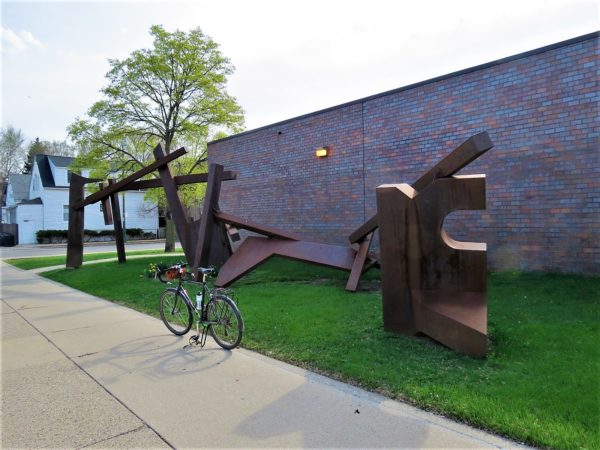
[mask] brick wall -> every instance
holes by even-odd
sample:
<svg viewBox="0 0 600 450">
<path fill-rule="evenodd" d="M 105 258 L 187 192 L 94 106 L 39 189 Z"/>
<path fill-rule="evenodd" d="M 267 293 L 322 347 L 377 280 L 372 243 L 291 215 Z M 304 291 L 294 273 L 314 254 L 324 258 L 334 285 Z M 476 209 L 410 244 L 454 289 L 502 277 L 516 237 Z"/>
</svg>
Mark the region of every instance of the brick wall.
<svg viewBox="0 0 600 450">
<path fill-rule="evenodd" d="M 488 243 L 488 265 L 493 270 L 515 269 L 533 271 L 600 273 L 600 134 L 598 74 L 600 56 L 598 34 L 593 34 L 310 114 L 210 143 L 208 159 L 238 172 L 238 180 L 224 183 L 220 204 L 222 209 L 258 222 L 296 232 L 316 241 L 346 244 L 348 234 L 376 211 L 375 188 L 382 183 L 414 182 L 423 172 L 471 135 L 486 130 L 495 144 L 493 149 L 463 170 L 464 174 L 483 173 L 487 174 L 487 211 L 457 211 L 447 218 L 446 229 L 456 239 Z M 318 146 L 330 146 L 332 155 L 318 160 L 313 153 Z"/>
</svg>

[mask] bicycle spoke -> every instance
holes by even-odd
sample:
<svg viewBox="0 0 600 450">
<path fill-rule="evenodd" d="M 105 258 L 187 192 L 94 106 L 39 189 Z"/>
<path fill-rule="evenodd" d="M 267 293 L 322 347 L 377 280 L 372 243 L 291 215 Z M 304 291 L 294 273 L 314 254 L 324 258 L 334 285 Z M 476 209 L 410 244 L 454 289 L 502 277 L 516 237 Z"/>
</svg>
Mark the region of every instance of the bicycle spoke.
<svg viewBox="0 0 600 450">
<path fill-rule="evenodd" d="M 182 298 L 173 291 L 166 291 L 161 298 L 161 316 L 167 328 L 175 334 L 185 334 L 191 326 L 192 317 L 189 308 Z"/>
<path fill-rule="evenodd" d="M 209 319 L 211 323 L 210 332 L 219 345 L 227 349 L 231 349 L 238 345 L 241 339 L 243 331 L 243 322 L 240 314 L 232 300 L 226 297 L 216 297 L 211 303 L 209 308 Z"/>
</svg>

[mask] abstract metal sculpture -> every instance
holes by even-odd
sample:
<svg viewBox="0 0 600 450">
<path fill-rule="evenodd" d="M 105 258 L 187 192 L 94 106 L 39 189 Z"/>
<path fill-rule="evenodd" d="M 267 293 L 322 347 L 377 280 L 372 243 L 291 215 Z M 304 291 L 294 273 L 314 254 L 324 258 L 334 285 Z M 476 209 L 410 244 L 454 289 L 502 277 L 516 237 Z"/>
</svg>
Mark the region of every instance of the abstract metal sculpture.
<svg viewBox="0 0 600 450">
<path fill-rule="evenodd" d="M 412 335 L 422 333 L 455 350 L 473 356 L 485 356 L 487 347 L 486 252 L 486 243 L 457 242 L 450 238 L 443 229 L 444 218 L 454 210 L 485 209 L 485 175 L 453 176 L 457 171 L 493 147 L 487 133 L 481 133 L 468 140 L 411 186 L 407 184 L 382 185 L 377 188 L 377 219 L 380 237 L 383 313 L 385 330 Z"/>
<path fill-rule="evenodd" d="M 372 267 L 376 262 L 368 252 L 370 237 L 365 238 L 357 250 L 351 247 L 311 242 L 293 234 L 267 226 L 251 222 L 220 210 L 218 203 L 220 191 L 220 176 L 224 167 L 213 163 L 209 167 L 209 176 L 202 216 L 202 222 L 199 229 L 193 268 L 222 262 L 215 286 L 227 286 L 270 258 L 276 255 L 321 265 L 351 271 L 346 290 L 355 291 L 362 273 Z M 260 235 L 247 237 L 232 255 L 230 246 L 225 253 L 226 259 L 214 254 L 228 244 L 226 226 L 230 227 L 230 235 L 234 240 L 239 239 L 236 229 L 244 229 Z"/>
<path fill-rule="evenodd" d="M 108 187 L 101 183 L 99 191 L 84 199 L 84 185 L 95 180 L 73 175 L 70 191 L 70 210 L 67 267 L 81 266 L 83 247 L 83 207 L 100 200 L 104 203 L 105 223 L 114 223 L 117 237 L 122 236 L 117 191 L 163 187 L 180 242 L 194 274 L 200 266 L 221 266 L 215 285 L 225 287 L 275 255 L 350 271 L 346 290 L 355 291 L 362 273 L 377 265 L 381 265 L 384 328 L 388 330 L 412 335 L 422 333 L 453 349 L 474 356 L 485 356 L 487 344 L 486 267 L 486 244 L 457 242 L 450 238 L 443 229 L 444 218 L 453 211 L 461 209 L 485 209 L 485 175 L 455 176 L 457 172 L 494 146 L 485 132 L 471 137 L 411 185 L 405 184 L 381 185 L 376 190 L 378 212 L 349 236 L 352 247 L 311 242 L 291 233 L 251 222 L 220 210 L 219 199 L 222 181 L 236 178 L 235 173 L 225 172 L 223 166 L 211 163 L 208 173 L 173 177 L 167 163 L 186 153 L 183 148 L 166 155 L 160 145 L 154 149 L 155 162 L 120 181 L 109 180 Z M 207 181 L 207 191 L 200 220 L 193 221 L 187 218 L 178 193 L 178 185 Z M 238 229 L 244 229 L 260 235 L 247 237 L 233 253 L 230 240 L 239 240 Z M 374 232 L 378 229 L 380 234 L 380 260 L 369 252 Z M 116 239 L 120 263 L 125 261 L 123 239 Z M 154 170 L 158 170 L 160 179 L 135 181 Z"/>
<path fill-rule="evenodd" d="M 187 218 L 177 191 L 177 186 L 194 183 L 207 182 L 209 177 L 206 173 L 177 176 L 173 177 L 168 167 L 169 162 L 185 154 L 185 149 L 181 148 L 167 155 L 159 144 L 154 151 L 156 161 L 143 168 L 120 181 L 108 180 L 108 185 L 100 184 L 100 190 L 84 198 L 85 194 L 85 184 L 102 180 L 84 178 L 76 174 L 72 174 L 69 198 L 70 208 L 66 268 L 77 268 L 81 266 L 83 257 L 84 223 L 84 207 L 91 204 L 101 201 L 103 206 L 105 224 L 114 224 L 118 258 L 121 263 L 126 262 L 122 227 L 117 193 L 123 191 L 164 187 L 173 220 L 188 262 L 194 259 L 194 237 L 197 233 L 200 221 L 192 221 Z M 213 257 L 212 264 L 221 264 L 231 253 L 230 246 L 228 254 L 212 252 L 220 258 Z M 138 180 L 155 170 L 159 171 L 160 179 Z M 221 180 L 231 180 L 237 178 L 235 173 L 228 171 L 221 174 Z M 216 248 L 227 251 L 227 247 L 214 246 Z"/>
</svg>

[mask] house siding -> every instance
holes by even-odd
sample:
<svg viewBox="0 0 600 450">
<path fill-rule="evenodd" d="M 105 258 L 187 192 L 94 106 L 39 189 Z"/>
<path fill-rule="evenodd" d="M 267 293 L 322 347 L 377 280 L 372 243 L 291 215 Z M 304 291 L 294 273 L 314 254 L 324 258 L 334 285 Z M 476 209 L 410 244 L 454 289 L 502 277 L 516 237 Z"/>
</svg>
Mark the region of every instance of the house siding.
<svg viewBox="0 0 600 450">
<path fill-rule="evenodd" d="M 10 222 L 19 224 L 19 244 L 37 243 L 36 232 L 40 230 L 68 230 L 68 222 L 64 215 L 64 206 L 69 204 L 69 187 L 43 187 L 39 169 L 37 162 L 33 166 L 29 189 L 28 199 L 41 198 L 42 205 L 28 205 L 18 204 L 10 210 Z M 121 214 L 127 228 L 140 228 L 148 232 L 156 233 L 158 229 L 158 213 L 155 205 L 149 202 L 144 201 L 145 191 L 126 191 L 125 214 Z M 84 228 L 92 230 L 102 230 L 113 229 L 114 225 L 105 225 L 99 202 L 85 207 L 85 213 Z M 63 167 L 58 167 L 49 159 L 49 164 L 52 176 L 54 184 L 59 185 L 67 183 L 67 169 Z M 122 194 L 119 194 L 119 200 L 123 209 Z"/>
<path fill-rule="evenodd" d="M 125 223 L 126 228 L 140 228 L 146 231 L 156 232 L 158 228 L 158 215 L 156 206 L 151 203 L 144 201 L 144 197 L 145 193 L 141 191 L 127 191 L 125 194 L 125 207 L 126 215 L 121 214 L 121 218 Z M 114 225 L 105 225 L 102 213 L 100 209 L 100 203 L 96 203 L 85 207 L 85 219 L 84 227 L 87 229 L 99 230 L 108 229 L 113 229 Z M 123 198 L 121 193 L 119 193 L 119 200 L 121 211 L 123 211 Z"/>
<path fill-rule="evenodd" d="M 223 183 L 220 202 L 221 208 L 251 220 L 302 234 L 311 240 L 347 244 L 348 234 L 376 212 L 375 188 L 384 183 L 411 183 L 468 137 L 487 130 L 496 147 L 462 171 L 468 174 L 485 173 L 487 177 L 487 211 L 457 211 L 447 218 L 445 227 L 454 239 L 488 243 L 489 269 L 562 272 L 600 274 L 600 133 L 598 76 L 599 40 L 594 34 L 504 60 L 325 110 L 210 143 L 208 159 L 238 172 L 237 180 Z M 332 155 L 318 160 L 313 153 L 319 146 L 330 146 Z"/>
<path fill-rule="evenodd" d="M 32 170 L 32 176 L 28 198 L 33 199 L 39 197 L 41 197 L 43 189 L 42 182 L 41 182 L 39 170 L 37 164 L 34 164 Z"/>
<path fill-rule="evenodd" d="M 126 192 L 125 208 L 127 216 L 125 220 L 127 228 L 140 228 L 147 231 L 157 232 L 158 224 L 158 217 L 156 209 L 152 209 L 152 204 L 144 201 L 144 192 Z M 68 189 L 60 188 L 53 188 L 49 189 L 45 189 L 42 198 L 44 205 L 44 229 L 68 229 L 68 221 L 64 221 L 63 210 L 63 205 L 68 205 Z M 114 229 L 114 225 L 105 225 L 102 213 L 100 209 L 100 203 L 96 203 L 91 205 L 86 206 L 84 211 L 84 225 L 85 229 L 98 230 Z M 121 209 L 123 208 L 122 196 L 119 193 L 119 198 Z"/>
<path fill-rule="evenodd" d="M 10 207 L 15 205 L 15 203 L 13 191 L 12 187 L 10 184 L 7 186 L 6 195 L 6 207 Z"/>
<path fill-rule="evenodd" d="M 19 237 L 18 238 L 19 244 L 36 243 L 36 233 L 39 229 L 43 229 L 43 205 L 35 204 L 37 205 L 18 205 L 15 209 L 16 217 L 15 217 L 18 228 Z"/>
</svg>

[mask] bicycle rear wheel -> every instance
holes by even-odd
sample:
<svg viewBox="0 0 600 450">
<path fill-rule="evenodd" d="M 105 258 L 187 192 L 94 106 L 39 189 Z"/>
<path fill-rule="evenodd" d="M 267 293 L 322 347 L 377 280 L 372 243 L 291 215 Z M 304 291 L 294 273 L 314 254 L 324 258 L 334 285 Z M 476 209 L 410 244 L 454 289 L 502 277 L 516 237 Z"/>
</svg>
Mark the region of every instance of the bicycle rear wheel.
<svg viewBox="0 0 600 450">
<path fill-rule="evenodd" d="M 238 346 L 241 341 L 244 329 L 244 324 L 241 314 L 233 301 L 229 297 L 223 296 L 215 296 L 210 301 L 207 307 L 208 312 L 209 330 L 215 341 L 223 348 L 229 350 Z"/>
<path fill-rule="evenodd" d="M 192 325 L 193 317 L 192 311 L 184 300 L 182 296 L 178 294 L 177 290 L 173 288 L 169 288 L 162 293 L 160 300 L 160 314 L 163 322 L 168 329 L 175 335 L 184 335 L 189 331 Z"/>
</svg>

